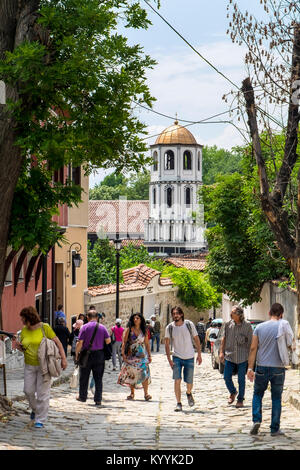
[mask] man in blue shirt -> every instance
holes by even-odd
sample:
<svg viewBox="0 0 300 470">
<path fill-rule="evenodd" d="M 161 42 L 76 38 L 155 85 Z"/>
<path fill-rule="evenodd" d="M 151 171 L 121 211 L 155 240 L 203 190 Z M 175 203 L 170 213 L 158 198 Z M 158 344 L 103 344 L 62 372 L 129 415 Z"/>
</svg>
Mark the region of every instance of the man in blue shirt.
<svg viewBox="0 0 300 470">
<path fill-rule="evenodd" d="M 61 304 L 58 305 L 58 309 L 59 310 L 55 311 L 55 325 L 58 325 L 58 320 L 59 318 L 63 318 L 66 322 L 66 316 L 64 312 L 63 311 L 63 305 Z"/>
<path fill-rule="evenodd" d="M 280 428 L 281 406 L 281 400 L 285 377 L 285 367 L 281 359 L 279 351 L 277 337 L 278 339 L 279 322 L 282 318 L 284 310 L 282 304 L 276 303 L 272 305 L 269 313 L 270 320 L 259 324 L 254 331 L 248 363 L 249 364 L 247 376 L 252 383 L 255 378 L 254 385 L 254 392 L 252 406 L 253 425 L 250 434 L 257 435 L 262 419 L 262 400 L 269 383 L 271 384 L 272 411 L 271 424 L 271 436 L 279 436 L 283 434 Z M 255 374 L 253 369 L 256 358 L 256 365 Z"/>
</svg>

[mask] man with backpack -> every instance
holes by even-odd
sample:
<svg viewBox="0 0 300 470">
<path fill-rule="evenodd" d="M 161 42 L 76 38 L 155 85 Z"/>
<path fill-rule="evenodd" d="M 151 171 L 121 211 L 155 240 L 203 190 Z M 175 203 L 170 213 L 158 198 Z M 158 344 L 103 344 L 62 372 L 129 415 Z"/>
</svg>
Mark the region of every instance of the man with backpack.
<svg viewBox="0 0 300 470">
<path fill-rule="evenodd" d="M 186 393 L 189 406 L 194 406 L 194 399 L 192 393 L 194 369 L 194 343 L 197 350 L 197 362 L 200 366 L 202 362 L 201 351 L 201 347 L 198 334 L 194 324 L 188 320 L 184 320 L 184 313 L 180 307 L 174 307 L 171 311 L 173 322 L 166 327 L 165 334 L 165 347 L 168 361 L 173 371 L 174 387 L 177 404 L 175 411 L 182 411 L 181 392 L 182 368 L 183 370 L 183 377 L 186 384 Z M 171 350 L 173 346 L 173 357 L 171 357 Z"/>
<path fill-rule="evenodd" d="M 199 321 L 196 325 L 196 329 L 198 334 L 201 345 L 201 351 L 204 352 L 205 350 L 205 342 L 206 330 L 203 317 L 201 317 Z"/>
</svg>

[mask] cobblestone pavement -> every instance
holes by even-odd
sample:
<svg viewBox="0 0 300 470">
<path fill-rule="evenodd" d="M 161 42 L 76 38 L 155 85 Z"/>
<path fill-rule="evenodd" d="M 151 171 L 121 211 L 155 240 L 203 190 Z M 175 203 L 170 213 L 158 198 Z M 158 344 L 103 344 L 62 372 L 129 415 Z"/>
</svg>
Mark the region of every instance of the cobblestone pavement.
<svg viewBox="0 0 300 470">
<path fill-rule="evenodd" d="M 247 380 L 245 407 L 241 410 L 227 404 L 228 393 L 222 375 L 211 367 L 209 354 L 203 354 L 203 364 L 195 368 L 194 390 L 195 406 L 190 408 L 187 403 L 184 384 L 182 396 L 183 412 L 174 412 L 176 405 L 170 368 L 163 353 L 154 354 L 151 369 L 152 381 L 149 390 L 153 398 L 150 402 L 144 402 L 142 389 L 137 391 L 135 401 L 127 401 L 128 389 L 116 384 L 118 372 L 107 369 L 104 376 L 103 406 L 96 409 L 91 395 L 86 403 L 76 402 L 76 391 L 70 389 L 67 382 L 51 389 L 49 420 L 43 430 L 36 430 L 29 423 L 29 411 L 26 401 L 14 402 L 18 415 L 13 417 L 8 423 L 0 423 L 0 450 L 19 449 L 64 449 L 69 450 L 116 449 L 195 450 L 213 449 L 242 450 L 264 449 L 300 450 L 300 411 L 285 401 L 285 392 L 283 396 L 282 426 L 285 436 L 271 438 L 269 429 L 271 408 L 270 391 L 266 391 L 263 408 L 263 422 L 260 433 L 256 436 L 251 436 L 249 432 L 251 425 L 251 404 L 253 385 Z M 289 370 L 287 374 L 287 383 L 298 379 L 297 371 Z"/>
</svg>

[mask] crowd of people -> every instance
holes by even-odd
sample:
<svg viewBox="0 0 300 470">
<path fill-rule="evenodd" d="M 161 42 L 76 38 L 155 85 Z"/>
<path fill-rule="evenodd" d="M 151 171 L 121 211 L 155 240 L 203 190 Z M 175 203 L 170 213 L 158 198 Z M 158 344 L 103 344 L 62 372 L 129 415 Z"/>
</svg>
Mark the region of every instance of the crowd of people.
<svg viewBox="0 0 300 470">
<path fill-rule="evenodd" d="M 152 399 L 148 389 L 151 383 L 150 366 L 155 345 L 158 353 L 160 349 L 161 324 L 155 314 L 147 321 L 141 313 L 132 314 L 124 328 L 121 318 L 117 318 L 109 331 L 102 322 L 104 316 L 97 313 L 95 306 L 91 306 L 86 314 L 80 314 L 74 323 L 70 332 L 66 326 L 66 318 L 61 304 L 55 314 L 55 325 L 53 329 L 47 323 L 42 323 L 35 308 L 29 307 L 22 310 L 20 315 L 24 325 L 17 348 L 24 353 L 25 362 L 24 391 L 32 411 L 31 416 L 36 428 L 43 427 L 48 414 L 51 380 L 51 369 L 46 375 L 41 372 L 40 350 L 43 339 L 54 342 L 59 353 L 60 367 L 65 370 L 68 345 L 75 364 L 79 369 L 79 393 L 76 399 L 81 402 L 87 401 L 89 383 L 94 392 L 95 407 L 102 405 L 103 378 L 105 361 L 111 354 L 106 352 L 111 347 L 113 370 L 117 370 L 117 360 L 119 368 L 117 383 L 130 389 L 127 400 L 134 400 L 136 389 L 143 389 L 145 402 Z M 224 382 L 229 393 L 228 404 L 232 405 L 237 397 L 236 408 L 244 407 L 246 380 L 246 375 L 254 385 L 252 408 L 253 425 L 250 432 L 253 436 L 258 433 L 262 420 L 262 402 L 265 391 L 270 383 L 272 401 L 271 436 L 280 435 L 281 399 L 285 377 L 285 370 L 289 355 L 288 350 L 295 347 L 294 335 L 288 322 L 282 319 L 284 310 L 281 304 L 276 303 L 271 306 L 269 320 L 259 324 L 253 332 L 251 325 L 244 317 L 243 309 L 239 306 L 233 306 L 231 314 L 231 320 L 222 324 L 219 358 L 224 365 Z M 172 321 L 166 326 L 164 335 L 166 356 L 172 372 L 176 402 L 175 412 L 179 412 L 183 410 L 181 384 L 183 379 L 186 385 L 186 396 L 188 405 L 192 407 L 195 403 L 192 391 L 193 385 L 196 352 L 196 364 L 201 365 L 203 352 L 210 351 L 212 328 L 216 326 L 218 334 L 221 325 L 213 325 L 213 318 L 205 324 L 202 316 L 196 326 L 192 321 L 185 319 L 183 310 L 178 306 L 171 309 Z M 233 374 L 237 374 L 238 391 L 233 381 Z"/>
</svg>

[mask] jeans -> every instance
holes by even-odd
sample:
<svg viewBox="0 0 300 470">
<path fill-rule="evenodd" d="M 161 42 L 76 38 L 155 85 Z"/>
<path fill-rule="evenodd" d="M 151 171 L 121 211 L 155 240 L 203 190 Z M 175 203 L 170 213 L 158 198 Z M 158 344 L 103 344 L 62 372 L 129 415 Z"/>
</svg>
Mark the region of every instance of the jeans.
<svg viewBox="0 0 300 470">
<path fill-rule="evenodd" d="M 280 428 L 281 404 L 281 399 L 285 377 L 285 368 L 257 366 L 255 374 L 254 391 L 252 406 L 253 423 L 262 423 L 262 401 L 264 393 L 268 386 L 269 381 L 271 385 L 272 413 L 271 418 L 271 432 L 277 432 Z"/>
<path fill-rule="evenodd" d="M 248 365 L 248 361 L 237 364 L 233 363 L 227 360 L 225 360 L 224 374 L 224 378 L 226 386 L 230 394 L 236 394 L 237 392 L 236 388 L 233 383 L 232 378 L 233 373 L 235 368 L 237 368 L 239 391 L 237 399 L 239 402 L 244 400 L 246 380 L 245 378 L 247 370 Z"/>
<path fill-rule="evenodd" d="M 80 367 L 79 386 L 79 398 L 84 401 L 86 401 L 88 393 L 88 388 L 90 373 L 92 371 L 95 384 L 95 389 L 94 402 L 102 402 L 102 390 L 103 386 L 102 382 L 104 370 L 105 365 L 104 354 L 103 350 L 91 351 L 88 361 L 87 367 Z"/>
<path fill-rule="evenodd" d="M 173 379 L 176 380 L 182 379 L 182 368 L 183 370 L 183 374 L 184 382 L 189 384 L 193 384 L 194 368 L 194 358 L 186 359 L 182 359 L 178 357 L 174 356 L 173 357 L 173 364 L 174 362 L 173 371 Z"/>
<path fill-rule="evenodd" d="M 155 333 L 151 339 L 151 350 L 153 353 L 154 349 L 154 341 L 156 340 L 157 353 L 158 351 L 159 353 L 160 343 L 160 333 L 156 333 L 156 335 Z"/>
<path fill-rule="evenodd" d="M 116 359 L 118 355 L 119 365 L 121 369 L 122 361 L 122 354 L 121 352 L 122 342 L 116 341 L 115 342 L 112 346 L 112 361 L 114 369 L 116 366 Z"/>
</svg>

